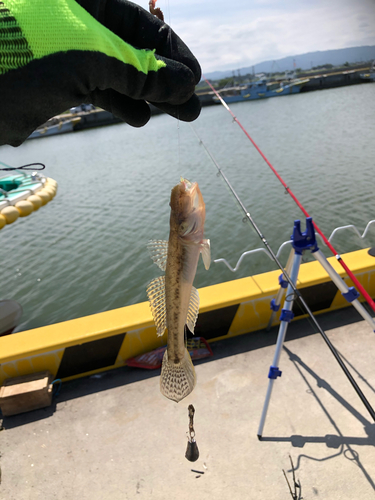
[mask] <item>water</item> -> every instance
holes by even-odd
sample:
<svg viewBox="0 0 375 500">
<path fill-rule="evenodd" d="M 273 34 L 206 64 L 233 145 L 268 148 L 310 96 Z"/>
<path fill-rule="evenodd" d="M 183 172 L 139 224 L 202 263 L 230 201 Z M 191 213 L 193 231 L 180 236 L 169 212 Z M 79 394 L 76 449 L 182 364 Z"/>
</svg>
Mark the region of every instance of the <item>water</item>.
<svg viewBox="0 0 375 500">
<path fill-rule="evenodd" d="M 160 273 L 149 257 L 145 247 L 148 239 L 167 239 L 169 229 L 169 192 L 182 176 L 199 183 L 206 205 L 206 234 L 211 240 L 213 259 L 224 257 L 234 266 L 242 252 L 263 246 L 249 224 L 242 223 L 243 215 L 189 126 L 164 115 L 153 117 L 145 128 L 135 129 L 124 124 L 25 142 L 20 148 L 0 147 L 0 160 L 15 166 L 36 161 L 46 163 L 46 175 L 58 181 L 59 189 L 55 199 L 36 213 L 1 230 L 2 298 L 17 300 L 25 309 L 19 331 L 120 307 L 146 300 L 146 284 Z M 232 110 L 328 238 L 334 227 L 353 223 L 363 232 L 368 221 L 375 218 L 374 179 L 375 139 L 375 84 L 366 84 L 255 102 L 232 104 Z M 290 237 L 294 219 L 304 216 L 226 110 L 220 105 L 205 108 L 193 126 L 215 157 L 274 250 Z M 208 272 L 199 264 L 195 284 L 200 287 L 277 268 L 265 254 L 247 257 L 235 275 L 222 264 L 213 264 Z M 375 245 L 375 227 L 363 241 L 349 231 L 332 242 L 340 253 Z M 287 248 L 280 257 L 284 264 L 288 253 Z"/>
</svg>

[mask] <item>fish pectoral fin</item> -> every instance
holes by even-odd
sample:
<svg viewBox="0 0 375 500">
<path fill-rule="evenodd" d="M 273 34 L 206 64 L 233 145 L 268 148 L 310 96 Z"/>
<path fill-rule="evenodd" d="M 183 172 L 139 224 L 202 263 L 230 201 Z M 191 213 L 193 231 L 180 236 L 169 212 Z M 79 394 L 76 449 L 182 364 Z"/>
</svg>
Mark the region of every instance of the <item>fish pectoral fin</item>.
<svg viewBox="0 0 375 500">
<path fill-rule="evenodd" d="M 203 262 L 206 270 L 208 270 L 210 266 L 211 261 L 211 257 L 210 240 L 206 239 L 202 241 L 201 246 L 201 250 Z"/>
<path fill-rule="evenodd" d="M 147 288 L 147 295 L 149 300 L 152 313 L 153 317 L 157 330 L 157 335 L 162 336 L 167 326 L 166 308 L 165 293 L 165 276 L 160 276 L 160 277 L 153 279 L 149 284 Z"/>
<path fill-rule="evenodd" d="M 186 323 L 190 331 L 190 332 L 194 334 L 194 331 L 199 311 L 199 304 L 200 302 L 198 290 L 193 286 L 192 289 L 189 302 L 188 312 L 187 316 Z"/>
<path fill-rule="evenodd" d="M 165 351 L 162 364 L 160 383 L 160 392 L 166 397 L 176 402 L 179 402 L 192 392 L 196 383 L 196 376 L 194 366 L 187 350 L 185 349 L 184 357 L 180 362 L 176 363 L 168 358 L 168 352 Z"/>
<path fill-rule="evenodd" d="M 164 240 L 150 240 L 147 245 L 150 256 L 153 261 L 162 271 L 166 271 L 166 266 L 168 250 L 168 241 Z"/>
</svg>

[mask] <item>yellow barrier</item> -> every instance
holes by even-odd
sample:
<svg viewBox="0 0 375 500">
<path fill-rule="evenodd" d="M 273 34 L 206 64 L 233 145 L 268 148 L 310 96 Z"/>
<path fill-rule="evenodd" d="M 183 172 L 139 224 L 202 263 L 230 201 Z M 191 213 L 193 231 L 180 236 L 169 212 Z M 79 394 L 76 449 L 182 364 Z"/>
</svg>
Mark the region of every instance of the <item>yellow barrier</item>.
<svg viewBox="0 0 375 500">
<path fill-rule="evenodd" d="M 48 370 L 57 378 L 68 380 L 123 366 L 129 358 L 151 350 L 166 344 L 166 335 L 157 337 L 149 305 L 145 302 L 118 309 L 14 334 L 0 338 L 0 384 L 7 378 Z M 204 337 L 210 342 L 247 333 L 265 328 L 271 315 L 270 302 L 275 296 L 279 287 L 278 282 L 279 270 L 211 286 L 200 289 L 200 312 L 195 331 L 195 335 Z M 316 313 L 342 308 L 350 305 L 342 296 L 319 263 L 315 261 L 301 266 L 297 285 L 310 308 Z M 367 249 L 345 254 L 345 262 L 371 296 L 375 297 L 375 258 L 369 255 Z M 344 278 L 348 286 L 353 285 L 333 256 L 328 259 L 337 272 Z M 296 304 L 294 312 L 296 316 L 294 320 L 304 317 Z"/>
</svg>

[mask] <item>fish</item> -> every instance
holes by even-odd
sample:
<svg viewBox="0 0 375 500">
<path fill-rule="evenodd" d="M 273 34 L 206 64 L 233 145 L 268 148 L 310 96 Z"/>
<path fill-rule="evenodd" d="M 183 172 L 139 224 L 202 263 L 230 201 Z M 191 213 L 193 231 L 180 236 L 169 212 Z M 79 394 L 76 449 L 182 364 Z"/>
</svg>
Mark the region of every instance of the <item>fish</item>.
<svg viewBox="0 0 375 500">
<path fill-rule="evenodd" d="M 179 402 L 192 392 L 196 383 L 196 374 L 190 355 L 185 344 L 185 332 L 186 326 L 193 334 L 199 310 L 199 295 L 193 283 L 196 272 L 200 254 L 201 254 L 205 268 L 209 270 L 211 259 L 210 240 L 204 239 L 205 203 L 197 182 L 191 182 L 181 177 L 180 182 L 171 190 L 170 207 L 170 227 L 169 240 L 150 240 L 147 246 L 152 259 L 165 274 L 152 280 L 147 287 L 147 293 L 156 327 L 158 336 L 163 335 L 168 328 L 167 347 L 163 357 L 160 380 L 160 391 L 166 398 Z"/>
</svg>

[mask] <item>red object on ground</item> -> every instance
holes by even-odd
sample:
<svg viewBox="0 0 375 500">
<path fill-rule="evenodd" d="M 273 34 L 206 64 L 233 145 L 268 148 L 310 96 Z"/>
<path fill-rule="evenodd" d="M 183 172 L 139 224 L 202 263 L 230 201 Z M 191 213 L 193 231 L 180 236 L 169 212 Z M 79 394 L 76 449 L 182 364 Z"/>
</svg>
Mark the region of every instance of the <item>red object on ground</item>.
<svg viewBox="0 0 375 500">
<path fill-rule="evenodd" d="M 159 348 L 152 351 L 126 360 L 126 364 L 129 366 L 147 369 L 156 369 L 161 367 L 166 346 Z M 203 337 L 198 337 L 187 340 L 187 348 L 192 359 L 195 360 L 213 356 L 212 350 L 207 341 Z"/>
</svg>

